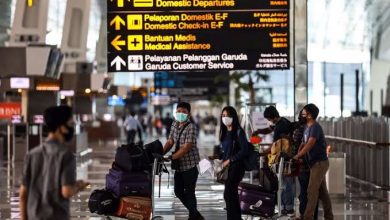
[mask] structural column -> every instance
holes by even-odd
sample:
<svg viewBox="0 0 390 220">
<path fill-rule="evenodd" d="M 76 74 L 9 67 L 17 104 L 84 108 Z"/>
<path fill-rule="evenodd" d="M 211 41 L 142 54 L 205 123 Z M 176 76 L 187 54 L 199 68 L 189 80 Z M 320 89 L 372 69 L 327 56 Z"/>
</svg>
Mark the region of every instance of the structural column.
<svg viewBox="0 0 390 220">
<path fill-rule="evenodd" d="M 293 18 L 294 24 L 293 33 L 294 63 L 294 110 L 296 116 L 305 104 L 306 105 L 308 101 L 308 85 L 307 50 L 307 0 L 295 0 L 292 5 L 293 9 Z"/>
<path fill-rule="evenodd" d="M 10 28 L 11 24 L 11 8 L 12 0 L 1 0 L 0 3 L 0 46 L 4 46 L 5 45 L 5 41 L 9 40 L 8 39 L 7 29 Z"/>
</svg>

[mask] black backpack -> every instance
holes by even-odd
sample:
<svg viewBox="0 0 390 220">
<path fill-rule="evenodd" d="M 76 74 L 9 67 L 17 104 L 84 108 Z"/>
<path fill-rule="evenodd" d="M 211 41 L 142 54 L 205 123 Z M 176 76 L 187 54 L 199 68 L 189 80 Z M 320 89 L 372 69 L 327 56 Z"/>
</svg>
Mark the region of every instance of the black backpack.
<svg viewBox="0 0 390 220">
<path fill-rule="evenodd" d="M 162 143 L 158 140 L 156 140 L 152 142 L 144 145 L 144 149 L 148 158 L 149 165 L 150 164 L 154 163 L 155 155 L 163 155 L 163 147 Z"/>
<path fill-rule="evenodd" d="M 259 152 L 255 151 L 255 148 L 253 144 L 248 141 L 247 141 L 249 153 L 243 160 L 244 168 L 247 171 L 258 170 L 259 166 Z M 238 141 L 241 130 L 242 129 L 238 129 L 237 131 L 237 135 L 236 139 L 238 144 L 239 144 L 239 141 Z"/>
<path fill-rule="evenodd" d="M 90 196 L 88 203 L 88 206 L 91 213 L 96 213 L 100 215 L 107 215 L 115 213 L 117 211 L 119 204 L 119 200 L 110 192 L 106 190 L 102 189 L 101 190 L 97 189 L 99 190 L 94 190 Z"/>
<path fill-rule="evenodd" d="M 143 148 L 138 145 L 131 144 L 129 145 L 121 145 L 123 146 L 117 148 L 115 158 L 115 164 L 123 171 L 133 172 L 142 171 L 148 170 L 149 168 L 148 158 Z"/>
<path fill-rule="evenodd" d="M 275 173 L 267 166 L 265 166 L 259 170 L 259 185 L 263 187 L 266 191 L 271 192 L 276 192 L 278 189 L 278 179 Z"/>
</svg>

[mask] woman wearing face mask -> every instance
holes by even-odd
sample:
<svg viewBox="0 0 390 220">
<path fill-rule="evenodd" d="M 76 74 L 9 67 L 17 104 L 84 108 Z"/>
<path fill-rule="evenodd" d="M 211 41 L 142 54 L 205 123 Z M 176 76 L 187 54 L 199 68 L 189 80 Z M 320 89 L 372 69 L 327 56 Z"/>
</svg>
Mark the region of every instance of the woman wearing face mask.
<svg viewBox="0 0 390 220">
<path fill-rule="evenodd" d="M 228 171 L 228 177 L 225 183 L 224 198 L 226 203 L 227 217 L 228 220 L 241 220 L 241 212 L 238 194 L 238 186 L 242 179 L 245 173 L 243 159 L 249 152 L 248 142 L 244 130 L 241 128 L 236 110 L 230 106 L 223 108 L 221 116 L 220 139 L 222 151 L 220 157 L 223 161 L 223 167 L 229 166 Z"/>
</svg>

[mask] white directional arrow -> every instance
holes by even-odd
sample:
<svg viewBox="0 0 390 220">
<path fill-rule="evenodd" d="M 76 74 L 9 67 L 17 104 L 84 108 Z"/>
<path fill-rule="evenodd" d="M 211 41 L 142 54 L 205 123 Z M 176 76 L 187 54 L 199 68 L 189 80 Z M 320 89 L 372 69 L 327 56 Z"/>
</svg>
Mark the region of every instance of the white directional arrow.
<svg viewBox="0 0 390 220">
<path fill-rule="evenodd" d="M 114 66 L 115 64 L 116 71 L 120 71 L 121 69 L 121 67 L 122 65 L 126 67 L 126 62 L 119 56 L 118 56 L 111 62 L 111 66 Z"/>
</svg>

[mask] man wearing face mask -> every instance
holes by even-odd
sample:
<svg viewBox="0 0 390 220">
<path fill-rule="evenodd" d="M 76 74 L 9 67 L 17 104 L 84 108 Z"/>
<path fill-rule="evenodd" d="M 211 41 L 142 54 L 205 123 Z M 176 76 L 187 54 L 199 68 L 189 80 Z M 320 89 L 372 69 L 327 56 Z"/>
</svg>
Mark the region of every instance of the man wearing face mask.
<svg viewBox="0 0 390 220">
<path fill-rule="evenodd" d="M 21 219 L 47 219 L 66 220 L 70 219 L 70 198 L 90 184 L 80 180 L 76 182 L 76 163 L 75 156 L 64 144 L 72 139 L 74 132 L 74 125 L 72 112 L 70 107 L 66 106 L 56 106 L 45 109 L 44 116 L 44 120 L 49 132 L 48 137 L 44 143 L 30 151 L 26 156 L 24 163 L 22 182 L 20 189 L 20 205 Z"/>
<path fill-rule="evenodd" d="M 172 161 L 172 169 L 175 169 L 174 180 L 174 190 L 175 194 L 189 211 L 189 220 L 202 220 L 204 219 L 197 209 L 197 202 L 195 194 L 195 188 L 199 172 L 197 166 L 200 160 L 197 144 L 197 127 L 191 122 L 190 117 L 191 107 L 189 103 L 185 102 L 180 102 L 176 107 L 175 121 L 172 125 L 169 137 L 164 147 L 164 154 L 168 153 L 173 146 L 175 146 L 175 150 L 169 157 Z"/>
<path fill-rule="evenodd" d="M 306 220 L 312 220 L 314 217 L 315 209 L 318 203 L 318 199 L 322 201 L 324 212 L 324 220 L 333 220 L 334 216 L 333 215 L 331 203 L 327 188 L 325 175 L 329 167 L 329 163 L 326 151 L 325 137 L 322 128 L 316 120 L 319 113 L 318 107 L 313 104 L 307 104 L 302 111 L 302 120 L 307 124 L 304 133 L 303 140 L 298 153 L 294 158 L 296 160 L 303 158 L 308 161 L 308 164 L 310 168 L 310 174 L 307 191 L 307 203 L 303 219 Z"/>
</svg>

